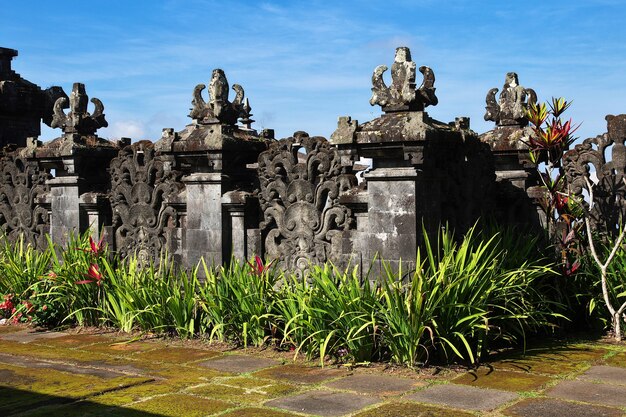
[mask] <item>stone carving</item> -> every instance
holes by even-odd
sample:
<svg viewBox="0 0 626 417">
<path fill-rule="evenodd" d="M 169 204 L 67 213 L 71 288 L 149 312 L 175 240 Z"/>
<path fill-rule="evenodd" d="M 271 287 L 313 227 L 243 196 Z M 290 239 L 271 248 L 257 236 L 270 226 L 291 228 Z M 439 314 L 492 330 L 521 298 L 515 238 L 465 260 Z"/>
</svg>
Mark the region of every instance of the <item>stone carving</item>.
<svg viewBox="0 0 626 417">
<path fill-rule="evenodd" d="M 520 86 L 518 80 L 518 75 L 513 72 L 509 72 L 506 76 L 504 85 L 498 101 L 496 101 L 496 94 L 499 90 L 495 88 L 490 89 L 486 97 L 486 112 L 484 117 L 485 121 L 492 121 L 496 122 L 497 126 L 518 126 L 523 127 L 529 124 L 526 116 L 526 112 L 529 104 L 537 102 L 537 96 L 534 90 Z"/>
<path fill-rule="evenodd" d="M 72 91 L 69 98 L 69 104 L 70 112 L 66 115 L 62 109 L 67 108 L 67 98 L 61 97 L 56 100 L 53 109 L 53 114 L 50 126 L 53 128 L 61 128 L 65 134 L 70 134 L 75 133 L 86 136 L 94 135 L 97 129 L 108 126 L 104 113 L 104 107 L 102 102 L 97 98 L 92 98 L 91 101 L 95 107 L 92 115 L 87 111 L 88 103 L 88 97 L 86 93 L 84 84 L 80 83 L 74 83 Z"/>
<path fill-rule="evenodd" d="M 592 225 L 598 231 L 614 233 L 616 225 L 623 224 L 626 213 L 626 187 L 624 183 L 626 166 L 626 113 L 616 116 L 610 115 L 606 116 L 607 124 L 607 133 L 584 140 L 582 144 L 576 145 L 574 149 L 565 153 L 563 163 L 569 191 L 575 195 L 581 196 L 587 187 L 585 177 L 590 178 L 591 166 L 595 169 L 597 180 L 593 187 L 594 195 L 594 204 L 591 210 L 591 217 Z"/>
<path fill-rule="evenodd" d="M 110 169 L 112 186 L 110 197 L 113 214 L 112 220 L 116 250 L 124 257 L 137 251 L 140 260 L 158 259 L 159 255 L 171 238 L 170 233 L 178 224 L 178 214 L 175 208 L 167 203 L 176 197 L 183 187 L 180 181 L 181 174 L 171 169 L 170 164 L 161 155 L 155 155 L 152 142 L 140 141 L 119 151 L 119 156 L 111 161 Z"/>
<path fill-rule="evenodd" d="M 339 155 L 326 139 L 319 137 L 309 137 L 305 132 L 296 132 L 293 137 L 272 143 L 269 149 L 259 156 L 259 174 L 261 187 L 259 198 L 264 217 L 261 228 L 265 235 L 265 253 L 267 258 L 280 260 L 284 268 L 294 270 L 301 274 L 308 270 L 309 264 L 320 264 L 332 259 L 341 252 L 331 250 L 332 239 L 343 231 L 350 229 L 353 222 L 351 210 L 337 202 L 340 194 L 356 186 L 356 177 L 341 166 Z"/>
<path fill-rule="evenodd" d="M 42 248 L 45 243 L 45 235 L 49 229 L 49 219 L 48 210 L 42 204 L 50 190 L 46 182 L 51 177 L 49 173 L 41 170 L 36 162 L 27 160 L 16 151 L 10 152 L 5 149 L 0 157 L 0 164 L 2 172 L 0 179 L 0 224 L 3 232 L 11 241 L 15 241 L 22 235 L 25 242 Z"/>
<path fill-rule="evenodd" d="M 248 126 L 254 121 L 250 119 L 251 114 L 251 110 L 248 99 L 244 100 L 244 89 L 238 84 L 233 84 L 232 89 L 237 93 L 232 103 L 228 100 L 229 94 L 229 85 L 223 70 L 214 68 L 208 89 L 210 98 L 208 104 L 202 96 L 202 91 L 206 88 L 206 84 L 199 84 L 194 88 L 193 93 L 192 107 L 189 116 L 198 123 L 208 124 L 217 123 L 221 123 L 229 125 L 235 125 L 240 117 L 243 123 Z"/>
<path fill-rule="evenodd" d="M 436 105 L 438 100 L 435 94 L 434 84 L 435 80 L 434 72 L 428 66 L 422 66 L 418 69 L 423 75 L 423 81 L 420 87 L 416 90 L 416 64 L 412 61 L 409 47 L 398 47 L 395 54 L 395 58 L 391 68 L 392 85 L 388 87 L 383 79 L 383 73 L 389 68 L 383 64 L 375 68 L 372 78 L 372 96 L 370 100 L 371 105 L 380 105 L 385 112 L 402 111 L 422 111 L 429 105 Z"/>
</svg>

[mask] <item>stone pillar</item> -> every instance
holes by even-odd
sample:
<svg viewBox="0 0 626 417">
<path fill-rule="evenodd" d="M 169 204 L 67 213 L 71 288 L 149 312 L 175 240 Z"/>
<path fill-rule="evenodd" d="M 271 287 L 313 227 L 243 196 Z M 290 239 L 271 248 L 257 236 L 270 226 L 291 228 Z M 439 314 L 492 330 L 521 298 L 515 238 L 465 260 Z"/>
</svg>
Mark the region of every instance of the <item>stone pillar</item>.
<svg viewBox="0 0 626 417">
<path fill-rule="evenodd" d="M 377 168 L 365 174 L 365 178 L 368 183 L 368 205 L 369 209 L 367 222 L 368 234 L 368 253 L 364 261 L 370 262 L 377 253 L 380 259 L 390 262 L 392 268 L 396 268 L 400 260 L 405 264 L 414 262 L 417 250 L 418 236 L 418 221 L 422 217 L 418 206 L 416 181 L 418 181 L 418 171 L 412 167 L 398 167 L 396 168 Z"/>
<path fill-rule="evenodd" d="M 79 186 L 79 176 L 64 176 L 62 177 L 54 178 L 47 181 L 50 188 L 51 217 L 50 222 L 50 234 L 53 242 L 62 246 L 66 244 L 71 233 L 77 235 L 80 231 L 80 209 Z"/>
<path fill-rule="evenodd" d="M 195 266 L 203 256 L 208 265 L 221 265 L 223 260 L 222 211 L 222 174 L 218 172 L 211 173 L 197 173 L 186 176 L 182 180 L 186 185 L 187 205 L 187 228 L 185 232 L 185 247 L 184 258 L 187 266 Z"/>
<path fill-rule="evenodd" d="M 236 191 L 226 192 L 222 199 L 223 207 L 228 214 L 229 219 L 225 226 L 228 230 L 224 230 L 224 234 L 230 236 L 229 243 L 231 255 L 237 260 L 244 260 L 247 256 L 246 252 L 247 246 L 247 234 L 245 226 L 245 217 L 246 199 L 249 194 L 245 192 Z"/>
<path fill-rule="evenodd" d="M 105 225 L 110 224 L 110 213 L 105 212 L 105 207 L 108 203 L 106 196 L 98 193 L 88 192 L 80 195 L 80 230 L 90 229 L 90 234 L 94 240 L 100 240 L 100 233 Z"/>
</svg>

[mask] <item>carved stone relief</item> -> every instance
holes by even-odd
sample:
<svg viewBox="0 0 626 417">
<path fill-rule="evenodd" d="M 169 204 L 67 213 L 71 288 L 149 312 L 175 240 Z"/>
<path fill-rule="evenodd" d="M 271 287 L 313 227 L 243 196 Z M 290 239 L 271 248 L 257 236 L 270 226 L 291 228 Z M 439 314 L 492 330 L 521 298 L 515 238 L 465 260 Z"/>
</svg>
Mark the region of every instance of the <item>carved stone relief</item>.
<svg viewBox="0 0 626 417">
<path fill-rule="evenodd" d="M 180 181 L 181 174 L 171 169 L 169 162 L 159 155 L 155 155 L 153 144 L 147 141 L 142 141 L 126 147 L 119 152 L 119 156 L 111 161 L 110 169 L 112 185 L 110 197 L 113 214 L 112 222 L 116 249 L 123 257 L 137 252 L 141 261 L 157 259 L 162 250 L 168 247 L 173 229 L 178 226 L 179 214 L 168 202 L 176 197 L 183 187 Z"/>
<path fill-rule="evenodd" d="M 563 162 L 568 186 L 571 193 L 580 196 L 587 187 L 585 176 L 591 181 L 592 171 L 597 180 L 593 186 L 594 204 L 591 209 L 592 221 L 593 226 L 603 232 L 615 232 L 616 225 L 623 223 L 626 212 L 626 187 L 624 183 L 626 166 L 626 113 L 616 116 L 610 115 L 606 116 L 607 124 L 607 133 L 585 140 L 564 155 Z"/>
<path fill-rule="evenodd" d="M 311 264 L 321 264 L 340 254 L 331 249 L 333 237 L 352 227 L 353 221 L 351 210 L 337 202 L 341 193 L 356 186 L 356 177 L 340 165 L 340 158 L 336 150 L 323 137 L 309 137 L 305 132 L 296 132 L 293 137 L 272 143 L 269 150 L 262 153 L 259 157 L 260 194 L 259 199 L 264 218 L 261 229 L 265 237 L 265 254 L 268 259 L 278 259 L 284 268 L 293 270 L 302 275 Z"/>
<path fill-rule="evenodd" d="M 25 242 L 40 247 L 45 244 L 45 236 L 49 228 L 49 220 L 48 209 L 43 206 L 46 194 L 50 191 L 45 182 L 51 177 L 49 173 L 41 170 L 36 162 L 27 160 L 15 152 L 3 152 L 0 158 L 0 165 L 2 172 L 0 179 L 0 224 L 3 232 L 11 241 L 15 241 L 22 235 Z"/>
</svg>

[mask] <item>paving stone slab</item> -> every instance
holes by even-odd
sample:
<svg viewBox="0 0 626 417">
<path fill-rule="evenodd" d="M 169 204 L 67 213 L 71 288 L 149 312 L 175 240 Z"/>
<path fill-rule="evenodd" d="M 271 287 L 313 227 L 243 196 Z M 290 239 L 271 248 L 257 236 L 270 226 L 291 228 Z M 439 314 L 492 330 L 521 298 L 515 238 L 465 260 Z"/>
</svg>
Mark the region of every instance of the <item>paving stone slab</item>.
<svg viewBox="0 0 626 417">
<path fill-rule="evenodd" d="M 539 389 L 552 380 L 548 376 L 536 375 L 526 373 L 500 370 L 495 370 L 485 367 L 480 368 L 466 373 L 452 380 L 455 383 L 485 388 L 490 388 L 516 392 L 519 391 L 529 391 Z"/>
<path fill-rule="evenodd" d="M 429 387 L 421 391 L 402 397 L 405 399 L 434 404 L 444 405 L 449 407 L 469 410 L 484 411 L 492 410 L 499 407 L 504 404 L 517 398 L 516 394 L 509 392 L 492 389 L 479 388 L 468 386 L 453 384 L 443 384 Z"/>
<path fill-rule="evenodd" d="M 299 415 L 291 413 L 279 411 L 274 410 L 266 408 L 244 408 L 240 409 L 234 410 L 221 415 L 221 417 L 298 417 Z"/>
<path fill-rule="evenodd" d="M 514 417 L 562 417 L 566 416 L 573 417 L 620 417 L 625 414 L 619 409 L 591 405 L 581 404 L 549 398 L 529 398 L 517 403 L 503 411 L 504 415 Z"/>
<path fill-rule="evenodd" d="M 153 413 L 160 416 L 177 417 L 201 417 L 214 414 L 232 408 L 231 404 L 221 401 L 209 399 L 183 394 L 171 394 L 148 399 L 150 400 L 132 404 L 129 408 L 146 412 Z"/>
<path fill-rule="evenodd" d="M 331 379 L 348 375 L 346 370 L 312 367 L 291 364 L 263 370 L 262 370 L 255 373 L 254 375 L 264 378 L 285 380 L 284 381 L 303 384 L 316 384 Z"/>
<path fill-rule="evenodd" d="M 356 414 L 354 417 L 472 417 L 476 414 L 461 411 L 430 406 L 414 403 L 387 403 L 375 408 Z"/>
<path fill-rule="evenodd" d="M 6 324 L 0 324 L 0 334 L 7 333 L 11 333 L 19 331 L 23 331 L 25 329 L 21 326 L 18 326 L 4 323 Z"/>
<path fill-rule="evenodd" d="M 30 343 L 36 340 L 57 338 L 67 336 L 67 334 L 62 332 L 38 331 L 33 330 L 29 329 L 30 330 L 24 330 L 0 334 L 0 339 L 7 341 L 10 341 L 22 343 Z"/>
<path fill-rule="evenodd" d="M 182 364 L 210 358 L 221 355 L 219 352 L 192 348 L 172 347 L 170 346 L 142 352 L 138 352 L 134 357 L 140 360 L 148 360 L 157 362 L 161 362 L 178 364 Z"/>
<path fill-rule="evenodd" d="M 626 368 L 619 367 L 605 366 L 597 365 L 599 366 L 593 366 L 579 377 L 579 379 L 586 380 L 595 380 L 604 382 L 609 383 L 613 383 L 626 385 Z"/>
<path fill-rule="evenodd" d="M 355 412 L 380 401 L 371 397 L 348 393 L 316 390 L 290 397 L 279 398 L 265 403 L 266 406 L 278 408 L 301 413 L 312 414 L 327 417 L 340 416 Z"/>
<path fill-rule="evenodd" d="M 48 404 L 52 401 L 60 402 L 67 402 L 95 395 L 100 393 L 150 382 L 149 378 L 126 375 L 114 378 L 103 378 L 93 375 L 62 372 L 54 369 L 47 369 L 43 373 L 41 369 L 29 368 L 6 364 L 0 364 L 0 415 L 5 416 L 10 414 L 33 409 L 39 405 Z"/>
<path fill-rule="evenodd" d="M 401 394 L 415 388 L 423 386 L 424 383 L 406 378 L 384 375 L 362 374 L 360 375 L 351 375 L 341 379 L 330 382 L 325 384 L 327 387 L 353 391 L 360 393 L 372 394 L 382 396 L 388 396 Z"/>
<path fill-rule="evenodd" d="M 8 364 L 28 368 L 51 369 L 63 372 L 96 376 L 105 379 L 109 379 L 119 377 L 124 375 L 124 373 L 117 370 L 110 369 L 79 366 L 75 364 L 71 364 L 59 362 L 43 361 L 32 358 L 22 357 L 0 353 L 0 363 Z"/>
<path fill-rule="evenodd" d="M 239 404 L 255 404 L 294 392 L 300 388 L 293 385 L 271 380 L 266 380 L 258 378 L 242 377 L 235 377 L 233 378 L 223 378 L 215 379 L 208 383 L 189 389 L 189 393 L 209 398 L 229 401 Z"/>
<path fill-rule="evenodd" d="M 197 364 L 205 367 L 225 372 L 238 373 L 245 373 L 257 371 L 261 369 L 278 365 L 281 363 L 273 359 L 254 357 L 255 356 L 237 355 L 226 355 L 224 356 L 199 363 Z"/>
<path fill-rule="evenodd" d="M 122 341 L 110 341 L 110 342 L 94 344 L 81 348 L 90 352 L 96 352 L 121 356 L 126 356 L 133 355 L 134 353 L 157 349 L 161 347 L 160 345 L 155 343 L 138 341 L 134 342 Z"/>
<path fill-rule="evenodd" d="M 497 370 L 510 370 L 520 372 L 525 372 L 531 374 L 560 375 L 570 374 L 588 365 L 584 362 L 572 362 L 565 360 L 561 360 L 555 356 L 549 357 L 541 356 L 543 357 L 512 359 L 506 359 L 490 362 L 488 365 Z"/>
<path fill-rule="evenodd" d="M 35 341 L 35 343 L 41 344 L 47 346 L 62 347 L 73 348 L 84 347 L 98 343 L 108 342 L 112 343 L 118 340 L 107 335 L 89 334 L 62 334 L 61 337 L 49 338 Z"/>
<path fill-rule="evenodd" d="M 583 381 L 563 381 L 547 392 L 548 396 L 552 397 L 572 400 L 592 403 L 602 405 L 626 407 L 626 386 L 603 384 L 599 384 Z"/>
</svg>

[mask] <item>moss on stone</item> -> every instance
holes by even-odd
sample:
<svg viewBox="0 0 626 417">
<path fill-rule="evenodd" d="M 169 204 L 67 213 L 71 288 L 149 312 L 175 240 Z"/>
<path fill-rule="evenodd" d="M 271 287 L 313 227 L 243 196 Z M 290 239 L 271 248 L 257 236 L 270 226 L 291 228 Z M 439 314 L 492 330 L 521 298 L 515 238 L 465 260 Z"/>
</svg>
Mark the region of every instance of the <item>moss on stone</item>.
<svg viewBox="0 0 626 417">
<path fill-rule="evenodd" d="M 120 340 L 103 335 L 83 334 L 76 334 L 74 335 L 70 335 L 53 338 L 35 340 L 32 344 L 55 347 L 61 347 L 76 348 L 97 343 L 113 343 Z"/>
<path fill-rule="evenodd" d="M 180 416 L 191 417 L 199 417 L 217 413 L 232 408 L 232 405 L 223 401 L 208 399 L 185 394 L 171 394 L 153 398 L 146 401 L 133 404 L 128 407 L 134 410 L 138 410 L 157 414 L 163 416 L 182 417 Z"/>
<path fill-rule="evenodd" d="M 456 410 L 453 410 L 413 403 L 390 403 L 356 414 L 354 417 L 431 417 L 465 417 L 474 416 L 474 414 L 469 413 Z"/>
<path fill-rule="evenodd" d="M 183 365 L 161 364 L 153 363 L 149 366 L 143 362 L 136 365 L 146 370 L 148 374 L 157 378 L 166 380 L 171 385 L 182 388 L 207 382 L 213 378 L 226 375 L 228 374 L 209 369 Z"/>
<path fill-rule="evenodd" d="M 25 330 L 25 328 L 21 326 L 8 325 L 4 324 L 6 325 L 0 325 L 0 334 L 3 334 L 15 332 Z"/>
<path fill-rule="evenodd" d="M 122 358 L 84 350 L 79 350 L 62 347 L 54 347 L 41 345 L 30 343 L 27 344 L 0 340 L 0 353 L 4 353 L 28 357 L 35 357 L 39 359 L 52 360 L 67 362 L 83 363 L 87 365 L 94 364 L 118 365 L 121 366 L 130 363 Z"/>
<path fill-rule="evenodd" d="M 232 378 L 221 378 L 209 384 L 191 389 L 190 392 L 194 394 L 217 399 L 230 401 L 239 404 L 252 404 L 257 403 L 296 391 L 298 388 L 294 386 L 269 380 L 263 380 L 258 378 L 240 377 Z"/>
<path fill-rule="evenodd" d="M 626 367 L 626 352 L 622 352 L 614 355 L 610 357 L 606 360 L 607 365 L 622 367 Z"/>
<path fill-rule="evenodd" d="M 295 365 L 290 364 L 262 370 L 253 374 L 256 377 L 282 380 L 293 383 L 315 384 L 334 378 L 347 375 L 347 372 L 343 370 Z"/>
<path fill-rule="evenodd" d="M 75 417 L 100 417 L 104 416 L 129 417 L 156 417 L 156 415 L 136 410 L 127 409 L 99 404 L 88 401 L 80 401 L 69 404 L 63 405 L 53 405 L 37 408 L 21 415 L 25 417 L 48 417 L 52 416 Z"/>
<path fill-rule="evenodd" d="M 143 383 L 150 380 L 143 377 L 123 376 L 105 379 L 96 376 L 57 371 L 53 369 L 26 368 L 4 364 L 0 364 L 0 372 L 5 378 L 0 379 L 0 387 L 4 387 L 4 391 L 11 390 L 12 395 L 3 395 L 0 401 L 0 410 L 12 409 L 15 404 L 20 406 L 42 402 L 46 403 L 51 400 L 47 397 L 56 397 L 53 402 L 60 402 L 74 400 L 111 390 Z"/>
<path fill-rule="evenodd" d="M 167 381 L 156 381 L 139 385 L 120 390 L 109 392 L 90 398 L 91 401 L 98 404 L 113 406 L 119 406 L 143 400 L 157 395 L 178 393 L 181 388 L 173 384 L 171 384 Z"/>
<path fill-rule="evenodd" d="M 178 364 L 182 364 L 211 358 L 222 354 L 214 351 L 190 348 L 172 347 L 163 347 L 156 349 L 137 353 L 136 356 L 138 360 L 151 360 L 157 362 L 161 362 Z"/>
<path fill-rule="evenodd" d="M 144 352 L 150 350 L 154 350 L 160 347 L 160 345 L 149 342 L 136 342 L 120 341 L 116 342 L 112 342 L 95 344 L 84 348 L 85 350 L 89 350 L 91 352 L 95 352 L 120 356 L 131 356 L 138 352 Z"/>
<path fill-rule="evenodd" d="M 278 411 L 266 408 L 241 408 L 226 413 L 221 415 L 223 417 L 297 417 L 297 415 L 290 413 Z"/>
<path fill-rule="evenodd" d="M 518 391 L 529 391 L 539 389 L 552 380 L 551 378 L 539 375 L 526 374 L 518 372 L 495 370 L 486 367 L 482 367 L 474 371 L 471 371 L 452 380 L 454 383 L 486 388 L 498 389 L 517 392 Z"/>
<path fill-rule="evenodd" d="M 580 363 L 570 362 L 562 362 L 556 359 L 544 358 L 537 358 L 533 359 L 507 359 L 499 361 L 490 362 L 489 365 L 498 370 L 507 370 L 518 371 L 536 374 L 543 374 L 555 376 L 568 374 L 579 370 L 587 366 L 584 362 Z"/>
<path fill-rule="evenodd" d="M 586 347 L 568 348 L 562 346 L 558 348 L 551 348 L 531 349 L 527 350 L 525 354 L 520 353 L 512 355 L 508 355 L 499 360 L 492 361 L 488 364 L 497 370 L 510 370 L 521 371 L 535 374 L 558 375 L 564 375 L 579 371 L 587 367 L 591 364 L 599 361 L 609 352 L 605 349 Z"/>
</svg>

